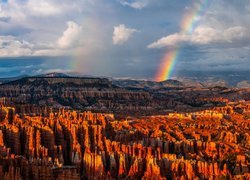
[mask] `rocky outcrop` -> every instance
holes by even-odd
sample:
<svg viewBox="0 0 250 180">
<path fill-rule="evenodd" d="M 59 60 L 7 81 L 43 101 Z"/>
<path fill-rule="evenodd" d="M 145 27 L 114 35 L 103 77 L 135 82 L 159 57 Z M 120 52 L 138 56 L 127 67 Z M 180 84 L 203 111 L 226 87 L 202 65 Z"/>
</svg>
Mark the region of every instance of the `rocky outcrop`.
<svg viewBox="0 0 250 180">
<path fill-rule="evenodd" d="M 88 78 L 66 77 L 51 77 L 28 77 L 0 85 L 0 96 L 6 104 L 11 105 L 15 104 L 16 111 L 21 114 L 28 114 L 33 113 L 37 115 L 42 114 L 49 114 L 51 107 L 58 109 L 64 107 L 74 109 L 81 109 L 102 112 L 113 112 L 124 117 L 128 115 L 142 115 L 165 114 L 167 110 L 178 111 L 196 111 L 210 107 L 225 106 L 228 101 L 232 100 L 247 100 L 250 96 L 250 92 L 245 89 L 240 90 L 236 89 L 220 88 L 205 88 L 201 87 L 192 89 L 184 86 L 178 81 L 170 80 L 160 83 L 154 82 L 142 82 L 150 85 L 146 88 L 118 87 L 106 78 Z M 160 86 L 151 84 L 160 84 Z"/>
<path fill-rule="evenodd" d="M 0 174 L 3 179 L 124 179 L 192 179 L 248 178 L 250 173 L 249 138 L 249 130 L 250 126 L 249 115 L 250 105 L 248 101 L 239 103 L 230 103 L 227 108 L 217 108 L 210 110 L 200 111 L 189 113 L 170 113 L 164 116 L 145 116 L 141 118 L 129 118 L 117 121 L 113 114 L 96 113 L 76 111 L 63 109 L 47 111 L 38 115 L 32 113 L 19 115 L 15 113 L 15 108 L 9 108 L 1 106 L 1 114 L 6 114 L 0 123 Z M 43 106 L 42 108 L 37 111 L 44 111 Z M 238 108 L 243 110 L 239 113 Z"/>
</svg>

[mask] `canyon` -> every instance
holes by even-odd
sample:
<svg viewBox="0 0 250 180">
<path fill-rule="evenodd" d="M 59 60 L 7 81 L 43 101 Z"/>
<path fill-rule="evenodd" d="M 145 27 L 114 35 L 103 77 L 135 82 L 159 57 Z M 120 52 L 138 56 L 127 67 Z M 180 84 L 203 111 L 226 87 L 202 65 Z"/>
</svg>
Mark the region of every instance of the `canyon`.
<svg viewBox="0 0 250 180">
<path fill-rule="evenodd" d="M 20 113 L 31 112 L 29 105 L 41 107 L 50 107 L 58 109 L 65 107 L 77 110 L 83 110 L 97 112 L 108 112 L 125 117 L 129 115 L 153 115 L 164 114 L 170 111 L 195 111 L 205 109 L 209 107 L 224 106 L 229 101 L 250 100 L 250 89 L 244 88 L 241 89 L 216 86 L 216 87 L 187 86 L 175 80 L 170 80 L 162 82 L 145 82 L 125 81 L 118 82 L 111 81 L 105 78 L 96 78 L 60 77 L 27 77 L 13 81 L 0 85 L 0 97 L 5 97 L 9 105 L 15 105 L 17 112 Z"/>
<path fill-rule="evenodd" d="M 221 179 L 250 179 L 250 89 L 244 89 L 220 87 L 188 87 L 175 81 L 164 82 L 148 87 L 122 87 L 105 78 L 28 77 L 0 85 L 0 179 L 110 179 Z"/>
<path fill-rule="evenodd" d="M 189 113 L 171 113 L 167 115 L 149 116 L 138 118 L 132 117 L 120 120 L 116 120 L 113 114 L 95 113 L 88 111 L 75 111 L 63 109 L 40 114 L 16 114 L 15 108 L 1 105 L 0 118 L 0 173 L 4 179 L 219 179 L 223 178 L 232 179 L 250 179 L 250 102 L 241 102 L 239 103 L 231 103 L 227 106 Z"/>
</svg>

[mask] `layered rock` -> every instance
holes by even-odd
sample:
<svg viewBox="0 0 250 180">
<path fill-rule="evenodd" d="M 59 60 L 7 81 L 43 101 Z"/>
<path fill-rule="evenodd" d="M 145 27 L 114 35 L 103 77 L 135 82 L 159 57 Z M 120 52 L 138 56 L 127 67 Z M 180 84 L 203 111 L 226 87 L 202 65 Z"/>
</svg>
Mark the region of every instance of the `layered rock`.
<svg viewBox="0 0 250 180">
<path fill-rule="evenodd" d="M 199 87 L 191 89 L 174 80 L 169 80 L 165 82 L 157 83 L 161 86 L 151 86 L 142 88 L 121 86 L 114 85 L 112 82 L 104 78 L 89 78 L 67 77 L 48 77 L 28 77 L 0 85 L 0 97 L 3 97 L 2 102 L 9 105 L 15 104 L 17 112 L 23 114 L 28 114 L 32 113 L 37 115 L 40 114 L 48 115 L 50 112 L 50 107 L 56 108 L 58 109 L 62 107 L 77 109 L 82 109 L 101 112 L 114 112 L 123 117 L 127 115 L 158 114 L 163 114 L 170 109 L 173 111 L 194 111 L 204 109 L 208 107 L 219 107 L 224 106 L 231 100 L 249 100 L 250 92 L 245 89 L 237 90 L 239 89 L 219 88 L 221 87 L 211 88 Z M 151 85 L 154 82 L 147 82 Z"/>
<path fill-rule="evenodd" d="M 150 116 L 139 118 L 129 118 L 117 121 L 112 114 L 85 112 L 62 109 L 54 110 L 37 115 L 33 113 L 27 114 L 15 114 L 15 109 L 2 106 L 2 113 L 6 115 L 0 123 L 0 174 L 3 179 L 106 179 L 208 179 L 233 178 L 248 178 L 250 173 L 249 138 L 250 121 L 248 113 L 250 109 L 249 102 L 232 103 L 226 108 L 218 108 L 188 113 L 176 113 L 163 116 Z M 37 112 L 44 111 L 42 106 Z M 239 113 L 239 107 L 243 110 Z"/>
</svg>

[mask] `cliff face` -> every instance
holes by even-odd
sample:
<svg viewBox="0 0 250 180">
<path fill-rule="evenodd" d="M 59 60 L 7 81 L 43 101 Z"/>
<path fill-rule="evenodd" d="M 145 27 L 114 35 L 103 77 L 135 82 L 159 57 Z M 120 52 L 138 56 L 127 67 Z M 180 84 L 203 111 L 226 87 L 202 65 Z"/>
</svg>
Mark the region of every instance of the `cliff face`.
<svg viewBox="0 0 250 180">
<path fill-rule="evenodd" d="M 250 124 L 249 116 L 250 108 L 249 102 L 241 102 L 218 108 L 190 113 L 173 113 L 166 116 L 151 116 L 140 118 L 134 118 L 116 121 L 113 114 L 107 114 L 72 111 L 61 109 L 57 111 L 44 113 L 37 116 L 33 114 L 21 115 L 15 114 L 15 109 L 1 106 L 0 115 L 4 114 L 0 123 L 0 174 L 3 179 L 115 179 L 191 179 L 250 178 L 249 132 Z M 237 112 L 240 107 L 241 113 Z"/>
<path fill-rule="evenodd" d="M 153 99 L 150 94 L 146 92 L 129 91 L 125 89 L 117 87 L 111 84 L 111 82 L 106 79 L 96 78 L 48 78 L 50 77 L 42 78 L 44 77 L 38 78 L 25 78 L 5 84 L 0 86 L 0 96 L 5 97 L 11 98 L 11 101 L 15 103 L 15 105 L 20 104 L 33 104 L 37 105 L 42 106 L 48 105 L 55 108 L 59 108 L 65 106 L 70 107 L 74 109 L 80 109 L 84 108 L 88 110 L 109 111 L 123 111 L 121 110 L 129 111 L 133 111 L 150 109 L 154 104 L 154 102 L 149 102 Z M 20 111 L 26 111 L 26 107 L 19 107 L 23 109 Z"/>
<path fill-rule="evenodd" d="M 66 107 L 73 109 L 81 109 L 102 112 L 111 112 L 125 116 L 128 115 L 163 114 L 167 111 L 194 111 L 207 108 L 207 107 L 224 106 L 229 100 L 249 100 L 250 94 L 249 90 L 233 90 L 225 88 L 188 88 L 176 82 L 163 82 L 158 86 L 152 85 L 147 88 L 139 88 L 119 87 L 114 85 L 108 80 L 104 78 L 84 78 L 62 77 L 28 77 L 0 85 L 0 97 L 5 97 L 6 102 L 14 103 L 17 113 L 44 113 L 39 111 L 41 106 L 48 111 L 49 107 L 57 108 Z"/>
</svg>

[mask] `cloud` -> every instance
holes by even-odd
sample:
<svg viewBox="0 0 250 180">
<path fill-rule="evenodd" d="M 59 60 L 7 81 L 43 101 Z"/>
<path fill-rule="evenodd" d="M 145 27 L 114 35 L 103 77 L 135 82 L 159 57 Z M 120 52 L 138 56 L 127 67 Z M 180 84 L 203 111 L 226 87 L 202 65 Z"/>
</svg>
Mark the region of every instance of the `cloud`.
<svg viewBox="0 0 250 180">
<path fill-rule="evenodd" d="M 9 22 L 11 18 L 12 17 L 9 17 L 6 13 L 5 11 L 4 13 L 4 11 L 1 4 L 0 5 L 0 23 L 1 21 L 4 22 Z"/>
<path fill-rule="evenodd" d="M 59 47 L 62 48 L 68 48 L 72 47 L 78 43 L 79 42 L 79 38 L 81 34 L 82 30 L 82 27 L 74 22 L 72 21 L 68 21 L 67 24 L 67 28 L 63 33 L 62 37 L 59 38 L 57 42 Z"/>
<path fill-rule="evenodd" d="M 142 9 L 148 5 L 149 4 L 149 0 L 136 0 L 130 1 L 132 0 L 128 1 L 130 0 L 119 0 L 120 3 L 124 6 L 128 6 L 135 9 Z"/>
<path fill-rule="evenodd" d="M 32 55 L 33 56 L 52 56 L 50 57 L 58 56 L 62 56 L 66 55 L 65 56 L 70 54 L 68 50 L 62 49 L 37 49 L 39 50 L 35 50 Z"/>
<path fill-rule="evenodd" d="M 18 39 L 17 37 L 11 36 L 0 36 L 0 58 L 9 57 L 24 57 L 47 56 L 52 56 L 50 57 L 59 56 L 66 56 L 70 54 L 70 50 L 68 49 L 61 49 L 52 44 L 41 45 L 37 44 L 33 44 L 27 41 Z"/>
<path fill-rule="evenodd" d="M 25 17 L 34 16 L 45 17 L 53 15 L 59 15 L 72 10 L 78 9 L 75 2 L 70 1 L 66 0 L 52 0 L 54 1 L 46 0 L 39 1 L 35 0 L 26 0 L 22 1 L 18 0 L 9 0 L 5 3 L 1 3 L 0 6 L 0 15 L 2 10 L 2 12 L 14 17 L 22 16 Z"/>
<path fill-rule="evenodd" d="M 70 54 L 71 48 L 75 47 L 79 41 L 80 34 L 82 29 L 80 25 L 79 25 L 74 22 L 70 21 L 68 22 L 67 23 L 67 29 L 64 31 L 62 36 L 55 41 L 51 40 L 51 42 L 43 43 L 44 42 L 39 42 L 33 43 L 26 40 L 23 40 L 23 38 L 13 36 L 9 35 L 4 36 L 0 36 L 0 58 L 5 57 L 12 57 L 27 56 L 25 57 L 32 56 L 61 56 L 65 55 L 66 56 Z"/>
<path fill-rule="evenodd" d="M 39 73 L 38 71 L 37 74 L 41 74 L 42 73 L 46 74 L 51 73 L 68 73 L 72 72 L 72 71 L 68 69 L 54 68 L 53 69 L 49 69 L 45 70 L 39 69 Z"/>
<path fill-rule="evenodd" d="M 149 48 L 155 48 L 170 47 L 188 44 L 191 45 L 199 45 L 224 46 L 229 44 L 242 45 L 244 46 L 245 42 L 245 41 L 250 42 L 250 36 L 245 27 L 239 26 L 235 26 L 220 30 L 211 27 L 201 26 L 196 27 L 193 32 L 192 34 L 181 33 L 183 32 L 176 33 L 163 37 L 147 46 Z"/>
<path fill-rule="evenodd" d="M 52 1 L 44 0 L 40 1 L 34 0 L 29 0 L 26 5 L 26 8 L 29 9 L 29 13 L 30 13 L 34 15 L 38 15 L 45 16 L 53 15 L 61 13 L 61 9 L 55 4 L 54 5 Z"/>
<path fill-rule="evenodd" d="M 222 41 L 223 41 L 223 37 L 221 35 L 222 31 L 220 32 L 217 30 L 211 27 L 207 27 L 199 26 L 194 30 L 193 34 L 190 35 L 188 41 L 192 44 L 202 44 L 200 45 L 215 43 Z"/>
<path fill-rule="evenodd" d="M 246 28 L 241 26 L 234 26 L 236 27 L 231 27 L 225 30 L 224 33 L 224 39 L 229 42 L 232 43 L 236 41 L 239 41 L 249 39 L 249 33 L 248 33 Z"/>
<path fill-rule="evenodd" d="M 19 40 L 12 36 L 0 36 L 0 57 L 13 57 L 24 56 L 28 56 L 32 55 L 33 51 L 33 49 L 32 51 L 34 45 L 28 42 L 23 40 Z"/>
<path fill-rule="evenodd" d="M 188 35 L 180 33 L 176 33 L 165 37 L 163 37 L 160 39 L 148 45 L 148 48 L 160 48 L 168 46 L 176 46 L 183 42 L 187 42 L 189 39 Z"/>
<path fill-rule="evenodd" d="M 139 32 L 138 30 L 134 29 L 127 28 L 124 24 L 120 24 L 119 26 L 115 26 L 114 28 L 113 35 L 113 44 L 118 45 L 120 45 L 126 42 L 131 37 L 133 33 L 138 32 Z"/>
<path fill-rule="evenodd" d="M 0 21 L 5 22 L 9 22 L 11 18 L 9 17 L 0 17 Z"/>
</svg>

